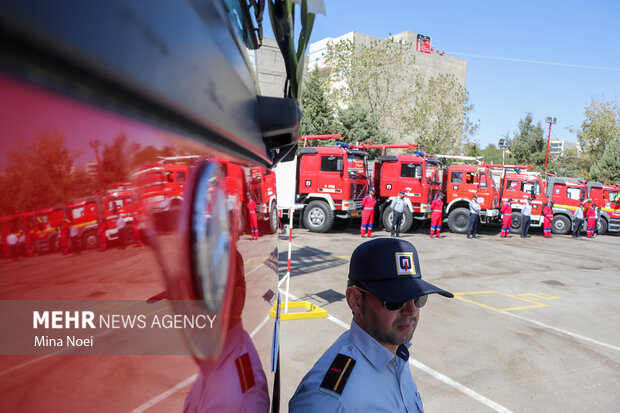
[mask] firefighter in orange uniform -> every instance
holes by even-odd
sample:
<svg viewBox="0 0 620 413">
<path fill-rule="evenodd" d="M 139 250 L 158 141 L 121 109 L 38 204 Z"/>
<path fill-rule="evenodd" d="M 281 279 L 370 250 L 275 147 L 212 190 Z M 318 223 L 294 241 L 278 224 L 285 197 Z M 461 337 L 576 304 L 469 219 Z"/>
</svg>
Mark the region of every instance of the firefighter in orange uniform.
<svg viewBox="0 0 620 413">
<path fill-rule="evenodd" d="M 587 238 L 593 238 L 595 229 L 596 227 L 596 204 L 589 204 L 585 215 L 587 220 Z"/>
<path fill-rule="evenodd" d="M 437 238 L 441 238 L 440 234 L 443 218 L 443 204 L 444 194 L 440 192 L 437 196 L 432 202 L 430 206 L 432 212 L 431 221 L 430 236 L 432 240 L 434 233 Z"/>
<path fill-rule="evenodd" d="M 552 238 L 551 233 L 552 228 L 553 212 L 553 202 L 550 202 L 545 204 L 543 208 L 544 224 L 544 237 L 547 238 Z"/>
<path fill-rule="evenodd" d="M 69 252 L 69 245 L 70 225 L 70 221 L 66 218 L 64 218 L 61 224 L 60 231 L 60 243 L 62 255 L 67 255 Z"/>
<path fill-rule="evenodd" d="M 250 196 L 248 204 L 249 215 L 252 240 L 257 239 L 258 239 L 259 236 L 258 231 L 258 222 L 256 212 L 256 204 L 252 197 Z"/>
<path fill-rule="evenodd" d="M 507 237 L 511 226 L 512 214 L 512 209 L 511 202 L 514 200 L 510 197 L 507 202 L 502 206 L 501 211 L 503 217 L 502 224 L 502 229 L 500 233 L 500 237 Z"/>
<path fill-rule="evenodd" d="M 363 212 L 362 212 L 361 237 L 365 237 L 367 232 L 367 237 L 371 237 L 374 217 L 374 212 L 376 201 L 374 188 L 370 187 L 369 190 L 369 194 L 365 196 L 362 202 Z"/>
<path fill-rule="evenodd" d="M 99 223 L 97 229 L 98 238 L 99 242 L 99 251 L 102 252 L 106 251 L 107 245 L 107 238 L 106 234 L 107 230 L 107 220 L 104 218 L 102 218 Z"/>
</svg>

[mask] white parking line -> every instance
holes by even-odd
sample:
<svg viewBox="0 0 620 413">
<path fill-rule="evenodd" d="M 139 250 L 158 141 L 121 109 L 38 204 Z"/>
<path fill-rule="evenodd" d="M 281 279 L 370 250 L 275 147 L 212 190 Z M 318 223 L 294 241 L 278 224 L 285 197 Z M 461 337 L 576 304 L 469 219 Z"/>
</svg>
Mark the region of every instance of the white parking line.
<svg viewBox="0 0 620 413">
<path fill-rule="evenodd" d="M 599 345 L 607 348 L 613 350 L 620 352 L 620 347 L 615 346 L 584 336 L 559 328 L 551 326 L 547 324 L 534 320 L 529 319 L 525 317 L 512 313 L 508 312 L 503 312 L 501 313 L 524 321 L 525 321 L 546 329 L 552 330 L 575 338 L 583 341 Z"/>
</svg>

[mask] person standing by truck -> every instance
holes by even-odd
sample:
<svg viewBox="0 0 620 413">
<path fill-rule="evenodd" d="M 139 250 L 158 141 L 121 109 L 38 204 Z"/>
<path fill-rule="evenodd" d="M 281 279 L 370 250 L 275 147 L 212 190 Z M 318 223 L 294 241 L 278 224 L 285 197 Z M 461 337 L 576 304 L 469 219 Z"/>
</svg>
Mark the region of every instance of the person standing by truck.
<svg viewBox="0 0 620 413">
<path fill-rule="evenodd" d="M 391 236 L 394 237 L 394 236 L 399 237 L 400 228 L 405 205 L 404 199 L 405 193 L 404 191 L 400 191 L 398 197 L 393 201 L 391 205 L 393 212 L 392 222 L 391 229 Z"/>
<path fill-rule="evenodd" d="M 476 234 L 479 221 L 480 212 L 481 208 L 477 200 L 477 195 L 474 194 L 469 202 L 469 212 L 470 212 L 468 229 L 467 236 L 468 239 L 473 238 L 479 238 Z"/>
<path fill-rule="evenodd" d="M 430 208 L 432 212 L 431 219 L 431 225 L 430 236 L 432 240 L 434 233 L 437 238 L 441 238 L 440 234 L 443 218 L 443 204 L 444 194 L 440 192 L 430 205 Z"/>
<path fill-rule="evenodd" d="M 531 222 L 531 213 L 532 209 L 531 198 L 528 198 L 525 205 L 523 207 L 521 212 L 522 214 L 522 227 L 521 238 L 526 238 L 530 237 L 528 234 Z"/>
<path fill-rule="evenodd" d="M 375 190 L 372 186 L 369 190 L 369 194 L 365 196 L 362 202 L 363 212 L 362 211 L 361 237 L 365 237 L 367 232 L 367 237 L 371 237 L 374 218 L 374 212 L 376 201 Z"/>
<path fill-rule="evenodd" d="M 572 235 L 573 238 L 579 238 L 584 218 L 583 207 L 583 203 L 580 203 L 579 207 L 574 211 L 574 223 Z"/>
<path fill-rule="evenodd" d="M 512 218 L 512 208 L 511 204 L 514 200 L 511 198 L 509 198 L 506 203 L 502 206 L 501 210 L 502 218 L 502 229 L 500 233 L 500 237 L 508 237 L 509 231 L 511 226 Z"/>
<path fill-rule="evenodd" d="M 545 204 L 543 208 L 544 224 L 544 237 L 547 238 L 552 238 L 551 233 L 552 228 L 553 212 L 553 202 L 550 202 Z"/>
<path fill-rule="evenodd" d="M 587 225 L 587 238 L 592 238 L 594 237 L 594 233 L 596 226 L 596 204 L 591 204 L 587 209 L 586 213 Z"/>
<path fill-rule="evenodd" d="M 248 204 L 249 217 L 250 221 L 251 239 L 254 240 L 259 238 L 258 229 L 258 223 L 256 211 L 256 203 L 250 195 L 249 199 Z"/>
</svg>

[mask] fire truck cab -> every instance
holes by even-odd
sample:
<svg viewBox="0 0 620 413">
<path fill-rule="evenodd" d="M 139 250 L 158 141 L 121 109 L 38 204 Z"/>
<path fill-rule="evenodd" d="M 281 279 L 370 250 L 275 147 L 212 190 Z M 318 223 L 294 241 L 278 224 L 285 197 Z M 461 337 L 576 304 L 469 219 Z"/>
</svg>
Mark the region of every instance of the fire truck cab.
<svg viewBox="0 0 620 413">
<path fill-rule="evenodd" d="M 602 235 L 608 232 L 620 232 L 620 186 L 614 185 L 604 185 L 597 182 L 588 182 L 586 189 L 588 198 L 601 209 L 601 216 L 597 224 L 598 234 Z"/>
<path fill-rule="evenodd" d="M 574 212 L 586 199 L 586 193 L 587 185 L 585 181 L 577 178 L 566 178 L 550 177 L 547 182 L 547 195 L 554 203 L 553 211 L 554 215 L 552 232 L 558 234 L 568 234 L 571 230 L 574 217 Z"/>
<path fill-rule="evenodd" d="M 266 224 L 267 229 L 272 233 L 276 232 L 278 228 L 278 218 L 276 194 L 276 175 L 272 170 L 262 167 L 252 167 L 250 170 L 250 193 L 256 204 L 256 213 L 259 220 Z"/>
<path fill-rule="evenodd" d="M 373 180 L 380 208 L 383 226 L 388 230 L 391 228 L 393 216 L 391 204 L 402 190 L 405 194 L 404 200 L 407 208 L 404 209 L 400 230 L 406 233 L 416 220 L 420 222 L 425 220 L 430 208 L 430 203 L 441 189 L 440 177 L 437 172 L 439 163 L 435 158 L 425 158 L 421 156 L 408 154 L 409 155 L 383 155 L 378 162 L 374 163 L 374 169 Z M 435 165 L 434 169 L 429 165 Z"/>
<path fill-rule="evenodd" d="M 522 222 L 522 216 L 521 211 L 526 203 L 528 198 L 532 200 L 531 223 L 531 227 L 539 227 L 543 225 L 543 216 L 542 211 L 544 204 L 548 202 L 548 198 L 545 192 L 545 184 L 541 176 L 537 174 L 524 172 L 517 173 L 506 173 L 501 181 L 502 185 L 501 192 L 501 204 L 505 203 L 509 199 L 513 198 L 512 209 L 512 218 L 510 232 L 515 233 L 521 232 Z"/>
<path fill-rule="evenodd" d="M 444 172 L 444 178 L 446 213 L 450 230 L 456 233 L 465 233 L 468 227 L 469 219 L 469 202 L 475 193 L 481 208 L 480 217 L 483 223 L 499 218 L 499 192 L 492 177 L 490 168 L 482 165 L 462 164 L 452 164 Z"/>
<path fill-rule="evenodd" d="M 369 182 L 367 176 L 367 153 L 363 151 L 342 146 L 312 147 L 300 147 L 298 158 L 296 204 L 303 204 L 303 218 L 304 224 L 311 232 L 328 232 L 333 226 L 336 218 L 343 219 L 361 216 L 363 198 L 368 192 Z"/>
<path fill-rule="evenodd" d="M 58 230 L 65 215 L 65 204 L 60 204 L 53 207 L 36 211 L 35 216 L 35 221 L 34 246 L 37 253 L 49 252 L 53 253 L 58 251 Z"/>
</svg>

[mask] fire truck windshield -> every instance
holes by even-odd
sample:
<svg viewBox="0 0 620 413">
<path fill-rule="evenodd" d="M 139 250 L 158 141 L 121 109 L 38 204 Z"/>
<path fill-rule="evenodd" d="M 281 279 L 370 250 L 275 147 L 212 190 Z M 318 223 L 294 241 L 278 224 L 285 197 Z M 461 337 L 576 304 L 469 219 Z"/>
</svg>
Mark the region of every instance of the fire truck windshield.
<svg viewBox="0 0 620 413">
<path fill-rule="evenodd" d="M 365 179 L 367 175 L 366 172 L 366 162 L 365 157 L 358 155 L 352 154 L 348 154 L 347 158 L 348 162 L 349 178 L 360 178 Z"/>
<path fill-rule="evenodd" d="M 609 202 L 613 202 L 616 203 L 620 202 L 620 191 L 606 191 L 608 195 Z"/>
<path fill-rule="evenodd" d="M 535 195 L 540 195 L 540 186 L 538 182 L 536 181 L 522 181 L 521 184 L 521 192 L 523 192 Z"/>
</svg>

